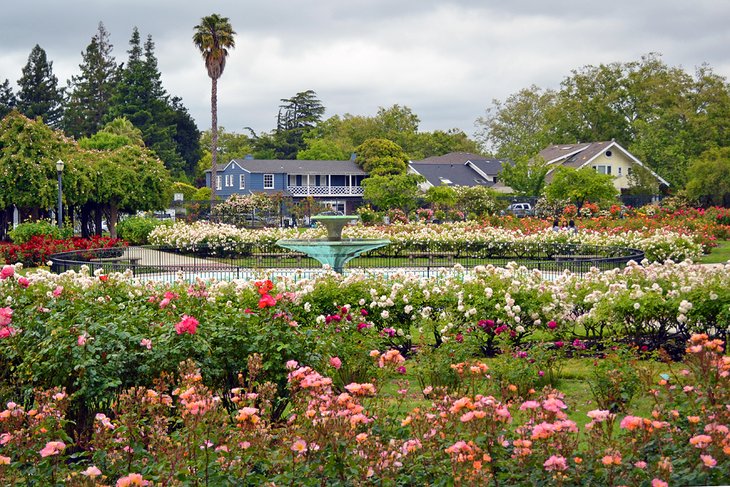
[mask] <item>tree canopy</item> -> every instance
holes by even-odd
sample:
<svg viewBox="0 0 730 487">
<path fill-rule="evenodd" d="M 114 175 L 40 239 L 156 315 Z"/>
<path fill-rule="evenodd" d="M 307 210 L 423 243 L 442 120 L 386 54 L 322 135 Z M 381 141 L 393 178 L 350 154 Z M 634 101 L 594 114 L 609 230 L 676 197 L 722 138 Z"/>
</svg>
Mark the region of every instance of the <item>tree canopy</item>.
<svg viewBox="0 0 730 487">
<path fill-rule="evenodd" d="M 55 208 L 58 189 L 57 185 L 56 160 L 64 160 L 63 181 L 63 197 L 66 205 L 78 206 L 96 212 L 100 221 L 102 212 L 108 212 L 111 234 L 120 209 L 131 212 L 164 208 L 169 201 L 171 180 L 168 172 L 163 163 L 143 145 L 133 143 L 104 145 L 107 136 L 119 137 L 130 143 L 130 138 L 110 132 L 98 132 L 101 136 L 89 138 L 86 148 L 39 121 L 29 119 L 15 110 L 0 121 L 0 186 L 7 189 L 0 193 L 0 211 L 15 205 L 24 213 L 36 217 L 49 208 Z"/>
<path fill-rule="evenodd" d="M 362 167 L 362 169 L 371 175 L 376 176 L 398 175 L 406 173 L 408 160 L 401 147 L 395 143 L 387 139 L 372 138 L 365 141 L 355 149 L 356 153 L 356 157 L 355 162 Z"/>
<path fill-rule="evenodd" d="M 549 201 L 569 200 L 579 208 L 586 202 L 602 202 L 616 199 L 619 193 L 613 182 L 613 176 L 606 174 L 601 174 L 588 167 L 577 169 L 561 166 L 554 171 L 552 181 L 545 189 L 545 195 Z"/>
<path fill-rule="evenodd" d="M 477 120 L 480 130 L 480 139 L 486 149 L 495 151 L 497 157 L 533 157 L 544 147 L 553 144 L 615 140 L 675 187 L 682 187 L 688 178 L 687 170 L 692 160 L 709 148 L 730 146 L 730 89 L 725 79 L 715 74 L 709 66 L 700 66 L 693 75 L 680 68 L 667 66 L 658 54 L 649 54 L 636 61 L 584 66 L 575 70 L 562 81 L 560 91 L 544 90 L 535 86 L 524 89 L 502 101 L 495 100 L 485 116 Z"/>
<path fill-rule="evenodd" d="M 419 194 L 418 184 L 426 180 L 422 176 L 413 174 L 396 174 L 398 175 L 376 176 L 371 176 L 363 180 L 364 193 L 363 198 L 377 207 L 381 209 L 387 209 L 398 208 L 407 213 L 416 208 Z"/>
<path fill-rule="evenodd" d="M 507 161 L 503 163 L 500 177 L 503 183 L 513 189 L 516 195 L 521 196 L 537 196 L 541 194 L 545 185 L 545 178 L 548 172 L 549 168 L 544 160 L 538 156 L 528 159 L 522 155 L 511 162 Z"/>
<path fill-rule="evenodd" d="M 713 148 L 706 151 L 692 163 L 689 173 L 691 175 L 686 187 L 687 196 L 698 203 L 704 206 L 727 204 L 730 193 L 730 147 Z"/>
</svg>

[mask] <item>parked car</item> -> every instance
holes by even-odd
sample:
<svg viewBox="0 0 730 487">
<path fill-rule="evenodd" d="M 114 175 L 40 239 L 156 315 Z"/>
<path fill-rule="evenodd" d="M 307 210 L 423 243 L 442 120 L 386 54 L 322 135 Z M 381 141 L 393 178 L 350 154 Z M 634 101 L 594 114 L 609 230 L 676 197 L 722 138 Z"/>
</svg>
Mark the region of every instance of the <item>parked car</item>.
<svg viewBox="0 0 730 487">
<path fill-rule="evenodd" d="M 530 216 L 534 215 L 534 210 L 530 203 L 513 203 L 508 206 L 506 213 L 511 214 L 515 216 L 520 217 Z"/>
</svg>

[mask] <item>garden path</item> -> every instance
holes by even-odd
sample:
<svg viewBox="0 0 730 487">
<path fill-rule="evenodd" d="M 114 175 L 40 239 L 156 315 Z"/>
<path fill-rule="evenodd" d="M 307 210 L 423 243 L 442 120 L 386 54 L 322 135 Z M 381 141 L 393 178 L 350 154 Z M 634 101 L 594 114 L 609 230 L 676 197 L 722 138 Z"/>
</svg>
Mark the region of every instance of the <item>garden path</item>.
<svg viewBox="0 0 730 487">
<path fill-rule="evenodd" d="M 165 252 L 153 249 L 141 247 L 131 247 L 126 249 L 123 258 L 127 258 L 135 260 L 138 265 L 149 266 L 181 267 L 190 266 L 204 267 L 208 269 L 214 268 L 219 269 L 228 269 L 235 266 L 207 259 L 196 258 L 170 252 Z"/>
</svg>

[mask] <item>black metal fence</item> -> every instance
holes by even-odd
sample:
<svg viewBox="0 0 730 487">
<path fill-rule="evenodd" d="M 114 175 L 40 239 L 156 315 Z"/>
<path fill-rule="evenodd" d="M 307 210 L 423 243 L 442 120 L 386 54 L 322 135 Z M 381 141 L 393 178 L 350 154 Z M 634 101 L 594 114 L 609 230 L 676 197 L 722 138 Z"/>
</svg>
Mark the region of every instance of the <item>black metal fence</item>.
<svg viewBox="0 0 730 487">
<path fill-rule="evenodd" d="M 459 265 L 467 269 L 482 265 L 504 266 L 511 262 L 532 269 L 539 269 L 547 278 L 559 275 L 566 269 L 574 273 L 583 273 L 595 268 L 606 270 L 625 266 L 631 259 L 639 263 L 644 257 L 644 253 L 636 249 L 578 244 L 543 244 L 488 242 L 443 243 L 431 242 L 407 247 L 395 244 L 365 253 L 347 264 L 344 269 L 410 269 L 427 276 L 437 271 Z M 157 246 L 132 247 L 64 252 L 51 257 L 53 272 L 59 273 L 69 270 L 78 270 L 85 264 L 93 273 L 99 269 L 104 273 L 130 271 L 137 277 L 169 280 L 176 276 L 191 279 L 195 277 L 225 279 L 247 278 L 267 270 L 283 273 L 299 269 L 310 270 L 321 268 L 320 263 L 304 254 L 287 250 L 269 243 L 239 245 L 234 248 L 202 247 L 186 250 Z"/>
</svg>

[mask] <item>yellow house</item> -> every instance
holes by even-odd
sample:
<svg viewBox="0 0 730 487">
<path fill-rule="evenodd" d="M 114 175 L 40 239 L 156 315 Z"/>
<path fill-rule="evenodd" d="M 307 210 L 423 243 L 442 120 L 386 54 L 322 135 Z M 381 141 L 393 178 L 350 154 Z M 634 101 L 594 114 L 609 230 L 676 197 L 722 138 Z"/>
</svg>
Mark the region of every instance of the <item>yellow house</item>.
<svg viewBox="0 0 730 487">
<path fill-rule="evenodd" d="M 638 159 L 614 141 L 571 144 L 563 144 L 550 146 L 540 151 L 539 156 L 543 158 L 550 168 L 545 181 L 550 182 L 552 178 L 552 173 L 559 165 L 579 169 L 586 167 L 590 167 L 600 173 L 612 175 L 614 179 L 614 184 L 619 191 L 630 188 L 628 176 L 638 166 L 646 168 L 657 180 L 661 184 L 669 186 L 669 183 L 647 167 Z"/>
</svg>

